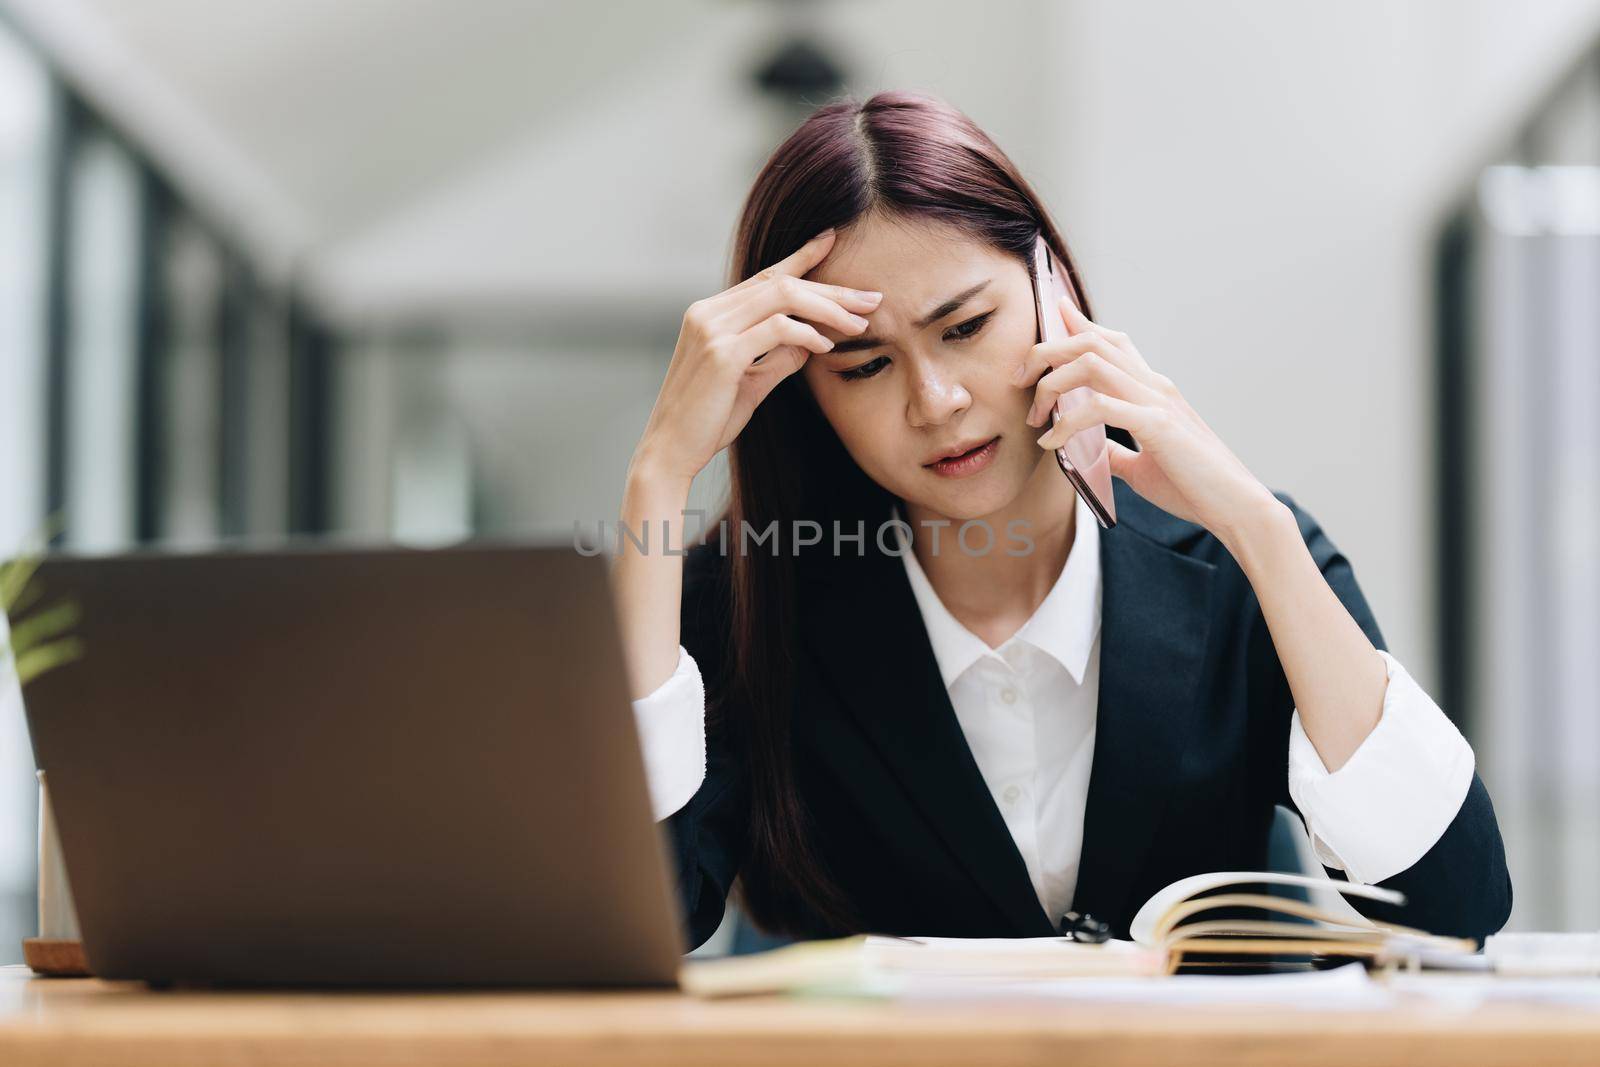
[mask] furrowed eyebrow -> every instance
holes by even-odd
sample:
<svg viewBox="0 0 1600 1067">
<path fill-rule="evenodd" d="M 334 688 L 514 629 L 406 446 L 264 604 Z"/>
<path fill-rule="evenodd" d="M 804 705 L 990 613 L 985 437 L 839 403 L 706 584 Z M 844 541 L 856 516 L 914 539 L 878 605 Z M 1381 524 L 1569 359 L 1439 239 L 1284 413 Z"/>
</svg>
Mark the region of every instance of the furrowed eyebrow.
<svg viewBox="0 0 1600 1067">
<path fill-rule="evenodd" d="M 988 286 L 993 280 L 988 279 L 979 283 L 941 303 L 924 316 L 913 323 L 914 328 L 922 329 L 950 315 Z M 826 355 L 837 355 L 881 346 L 884 342 L 877 338 L 869 336 L 859 336 L 839 340 Z"/>
</svg>

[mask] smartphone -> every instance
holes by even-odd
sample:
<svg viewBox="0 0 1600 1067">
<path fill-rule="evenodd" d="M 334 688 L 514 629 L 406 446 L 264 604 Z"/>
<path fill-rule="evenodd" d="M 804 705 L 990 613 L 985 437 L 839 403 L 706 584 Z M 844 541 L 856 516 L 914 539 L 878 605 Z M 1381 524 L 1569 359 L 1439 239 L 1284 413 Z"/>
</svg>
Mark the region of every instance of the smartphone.
<svg viewBox="0 0 1600 1067">
<path fill-rule="evenodd" d="M 1109 528 L 1116 523 L 1107 439 L 1104 425 L 1100 424 L 1075 433 L 1055 453 L 1062 471 L 1093 512 L 1102 527 Z M 1037 328 L 1036 335 L 1039 342 L 1067 339 L 1070 335 L 1059 309 L 1060 297 L 1072 296 L 1058 261 L 1042 234 L 1036 240 L 1034 252 L 1034 280 Z M 1051 411 L 1051 425 L 1055 425 L 1061 415 L 1086 401 L 1091 390 L 1089 386 L 1079 386 L 1061 395 Z"/>
</svg>

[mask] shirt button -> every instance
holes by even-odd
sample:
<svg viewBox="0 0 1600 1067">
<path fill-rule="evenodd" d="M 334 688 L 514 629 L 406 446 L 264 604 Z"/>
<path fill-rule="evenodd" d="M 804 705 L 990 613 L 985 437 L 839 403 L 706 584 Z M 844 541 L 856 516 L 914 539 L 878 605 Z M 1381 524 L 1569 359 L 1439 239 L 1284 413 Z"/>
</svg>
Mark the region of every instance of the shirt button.
<svg viewBox="0 0 1600 1067">
<path fill-rule="evenodd" d="M 1017 698 L 1017 691 L 1013 688 L 1008 686 L 1000 690 L 1000 698 L 1004 703 L 1009 705 L 1015 703 Z"/>
<path fill-rule="evenodd" d="M 1003 795 L 1007 803 L 1014 803 L 1019 798 L 1021 791 L 1016 785 L 1010 785 L 1004 790 Z"/>
</svg>

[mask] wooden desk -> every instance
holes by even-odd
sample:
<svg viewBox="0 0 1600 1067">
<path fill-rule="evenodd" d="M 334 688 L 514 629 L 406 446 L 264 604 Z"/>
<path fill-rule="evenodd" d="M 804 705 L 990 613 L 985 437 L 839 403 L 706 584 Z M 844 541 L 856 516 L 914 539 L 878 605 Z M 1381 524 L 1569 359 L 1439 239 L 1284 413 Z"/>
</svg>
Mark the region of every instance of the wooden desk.
<svg viewBox="0 0 1600 1067">
<path fill-rule="evenodd" d="M 35 979 L 23 967 L 0 967 L 0 1064 L 10 1067 L 94 1065 L 337 1065 L 666 1064 L 837 1067 L 858 1064 L 1049 1064 L 1055 1067 L 1106 1064 L 1280 1064 L 1374 1065 L 1593 1064 L 1600 1061 L 1600 1014 L 1550 1007 L 1504 1005 L 1468 1012 L 1426 1005 L 1381 1012 L 1150 1008 L 1077 1004 L 949 1005 L 759 999 L 705 1003 L 671 993 L 258 993 L 149 990 L 141 985 L 70 979 Z"/>
</svg>

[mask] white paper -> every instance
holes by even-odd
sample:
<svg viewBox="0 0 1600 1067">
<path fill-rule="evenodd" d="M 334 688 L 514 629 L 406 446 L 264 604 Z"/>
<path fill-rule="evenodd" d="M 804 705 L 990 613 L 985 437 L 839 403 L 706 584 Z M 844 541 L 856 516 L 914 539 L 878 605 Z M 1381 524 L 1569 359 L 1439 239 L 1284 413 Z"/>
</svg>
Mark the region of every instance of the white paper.
<svg viewBox="0 0 1600 1067">
<path fill-rule="evenodd" d="M 1490 975 L 1433 973 L 1396 973 L 1385 982 L 1396 992 L 1414 998 L 1425 998 L 1436 1005 L 1469 1011 L 1489 1003 L 1540 1003 L 1600 1010 L 1600 978 L 1544 978 Z"/>
<path fill-rule="evenodd" d="M 1179 975 L 1150 978 L 1083 978 L 1031 982 L 975 983 L 952 979 L 921 978 L 904 983 L 896 992 L 906 999 L 979 999 L 1083 1001 L 1169 1006 L 1259 1006 L 1317 1011 L 1382 1009 L 1391 1005 L 1396 997 L 1388 990 L 1371 980 L 1362 964 L 1354 963 L 1328 970 L 1256 975 Z"/>
<path fill-rule="evenodd" d="M 1051 980 L 1067 977 L 1064 971 L 1109 976 L 1159 975 L 1165 971 L 1165 954 L 1122 939 L 1089 944 L 1058 936 L 1023 938 L 870 937 L 864 946 L 863 961 L 868 970 L 891 976 L 969 977 L 1002 982 L 1012 980 Z"/>
<path fill-rule="evenodd" d="M 1495 971 L 1500 974 L 1554 977 L 1600 977 L 1600 934 L 1572 932 L 1513 932 L 1492 935 L 1485 941 L 1484 954 Z"/>
</svg>

